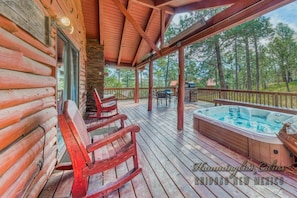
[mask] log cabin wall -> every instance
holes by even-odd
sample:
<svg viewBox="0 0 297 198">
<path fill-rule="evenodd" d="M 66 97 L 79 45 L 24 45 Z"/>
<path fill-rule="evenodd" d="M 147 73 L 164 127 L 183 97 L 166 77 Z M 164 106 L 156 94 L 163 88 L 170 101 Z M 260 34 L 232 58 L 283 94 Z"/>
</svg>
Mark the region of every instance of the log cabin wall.
<svg viewBox="0 0 297 198">
<path fill-rule="evenodd" d="M 16 1 L 0 1 L 0 163 L 0 197 L 37 197 L 42 189 L 57 163 L 57 131 L 56 86 L 57 82 L 56 75 L 56 68 L 57 62 L 56 55 L 57 29 L 47 20 L 60 15 L 67 15 L 73 23 L 75 30 L 73 34 L 65 33 L 79 51 L 80 75 L 79 80 L 79 107 L 81 112 L 84 113 L 86 108 L 86 91 L 85 63 L 86 59 L 85 46 L 85 33 L 81 9 L 80 1 L 50 0 L 34 0 Z M 44 15 L 44 20 L 40 20 L 34 16 L 39 12 Z M 44 28 L 43 24 L 48 24 L 48 31 L 43 34 L 40 30 Z M 35 22 L 36 26 L 26 27 L 32 21 Z M 27 20 L 22 22 L 21 19 Z"/>
</svg>

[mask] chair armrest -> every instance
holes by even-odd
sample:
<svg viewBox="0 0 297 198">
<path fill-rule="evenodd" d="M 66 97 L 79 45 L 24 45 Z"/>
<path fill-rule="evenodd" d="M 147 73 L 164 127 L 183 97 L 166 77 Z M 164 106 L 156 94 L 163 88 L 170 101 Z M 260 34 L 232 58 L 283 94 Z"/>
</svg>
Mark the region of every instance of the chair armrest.
<svg viewBox="0 0 297 198">
<path fill-rule="evenodd" d="M 118 114 L 120 115 L 116 115 L 101 122 L 93 126 L 87 128 L 88 133 L 89 132 L 93 132 L 92 131 L 107 125 L 109 125 L 109 124 L 114 122 L 118 120 L 121 120 L 121 128 L 124 128 L 124 120 L 127 120 L 128 117 L 124 114 Z"/>
<path fill-rule="evenodd" d="M 102 97 L 101 100 L 111 99 L 112 98 L 116 98 L 115 95 L 110 94 L 110 95 L 105 96 L 107 97 Z"/>
<path fill-rule="evenodd" d="M 117 101 L 111 100 L 113 101 L 108 101 L 104 103 L 102 101 L 101 107 L 104 108 L 108 108 L 113 106 L 117 106 Z"/>
<path fill-rule="evenodd" d="M 114 96 L 111 97 L 101 99 L 102 104 L 103 103 L 106 103 L 116 101 L 119 99 Z"/>
<path fill-rule="evenodd" d="M 109 135 L 103 139 L 101 139 L 91 144 L 87 145 L 86 149 L 87 149 L 88 152 L 92 152 L 103 146 L 112 142 L 124 136 L 128 133 L 135 133 L 140 131 L 140 130 L 139 126 L 135 125 L 130 125 L 122 129 Z"/>
</svg>

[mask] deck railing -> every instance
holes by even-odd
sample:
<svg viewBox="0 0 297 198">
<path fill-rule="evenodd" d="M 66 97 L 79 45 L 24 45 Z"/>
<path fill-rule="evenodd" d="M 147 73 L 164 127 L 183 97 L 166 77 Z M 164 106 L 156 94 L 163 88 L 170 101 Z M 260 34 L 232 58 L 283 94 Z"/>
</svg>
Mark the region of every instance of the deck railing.
<svg viewBox="0 0 297 198">
<path fill-rule="evenodd" d="M 290 108 L 297 109 L 297 93 L 279 92 L 258 91 L 238 90 L 217 89 L 197 88 L 198 92 L 198 100 L 212 102 L 218 98 L 238 101 L 243 102 L 247 102 L 257 104 L 272 106 L 284 108 Z M 134 99 L 134 88 L 104 88 L 104 94 L 111 94 L 115 95 L 119 99 Z M 148 98 L 148 88 L 139 88 L 139 94 L 140 98 Z M 154 87 L 154 93 L 160 90 L 171 89 L 173 93 L 176 93 L 176 89 L 169 87 Z"/>
<path fill-rule="evenodd" d="M 297 93 L 279 92 L 258 91 L 238 90 L 213 89 L 207 89 L 199 88 L 198 91 L 198 99 L 204 101 L 213 102 L 213 100 L 218 98 L 223 99 L 245 102 L 270 106 L 285 108 L 290 108 L 297 109 Z"/>
<path fill-rule="evenodd" d="M 105 88 L 104 91 L 104 95 L 109 95 L 111 94 L 116 96 L 119 100 L 126 99 L 133 99 L 134 97 L 134 93 L 135 89 L 133 88 Z M 142 98 L 148 98 L 148 94 L 149 92 L 148 88 L 139 88 L 139 97 Z M 166 89 L 170 89 L 174 94 L 175 92 L 175 88 L 169 87 L 154 87 L 153 90 L 154 94 L 155 93 L 158 91 L 159 91 Z"/>
</svg>

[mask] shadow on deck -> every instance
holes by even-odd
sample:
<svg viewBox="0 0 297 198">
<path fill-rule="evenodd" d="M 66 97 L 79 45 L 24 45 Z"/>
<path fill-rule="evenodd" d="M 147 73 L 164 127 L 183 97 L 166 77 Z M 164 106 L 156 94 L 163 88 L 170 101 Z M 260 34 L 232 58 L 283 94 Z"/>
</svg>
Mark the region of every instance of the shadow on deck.
<svg viewBox="0 0 297 198">
<path fill-rule="evenodd" d="M 118 190 L 110 194 L 109 197 L 139 197 L 143 198 L 148 197 L 236 197 L 296 197 L 297 191 L 297 178 L 288 172 L 259 171 L 255 172 L 251 171 L 241 171 L 237 172 L 236 177 L 230 178 L 230 171 L 193 171 L 194 164 L 200 165 L 206 163 L 211 167 L 240 167 L 244 161 L 248 159 L 207 138 L 199 133 L 195 133 L 193 129 L 192 113 L 195 109 L 213 106 L 213 104 L 200 102 L 196 103 L 189 103 L 185 104 L 185 122 L 183 131 L 177 131 L 177 125 L 176 104 L 173 99 L 171 104 L 167 106 L 154 104 L 153 112 L 147 112 L 147 100 L 142 100 L 137 105 L 132 101 L 119 101 L 119 112 L 128 115 L 127 124 L 138 124 L 142 130 L 137 134 L 139 163 L 144 172 Z M 71 186 L 73 179 L 72 171 L 55 171 L 49 180 L 40 197 L 70 197 Z M 132 167 L 132 160 L 126 164 L 122 164 L 114 170 L 108 171 L 90 178 L 90 190 L 95 189 L 107 180 L 110 181 Z M 257 170 L 257 165 L 252 162 L 248 161 L 248 166 L 253 166 Z M 105 152 L 111 151 L 114 143 Z"/>
</svg>

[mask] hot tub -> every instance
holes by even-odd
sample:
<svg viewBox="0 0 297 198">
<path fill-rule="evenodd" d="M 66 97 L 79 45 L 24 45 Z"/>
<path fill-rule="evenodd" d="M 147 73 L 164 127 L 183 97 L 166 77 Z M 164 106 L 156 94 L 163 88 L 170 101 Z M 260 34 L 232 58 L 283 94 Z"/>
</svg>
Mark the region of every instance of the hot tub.
<svg viewBox="0 0 297 198">
<path fill-rule="evenodd" d="M 212 139 L 237 152 L 246 156 L 255 161 L 271 164 L 276 160 L 278 166 L 289 166 L 293 164 L 294 160 L 289 151 L 284 146 L 276 135 L 282 127 L 284 122 L 292 119 L 293 115 L 265 110 L 240 106 L 228 105 L 220 106 L 196 110 L 193 114 L 193 126 L 196 131 Z"/>
</svg>

